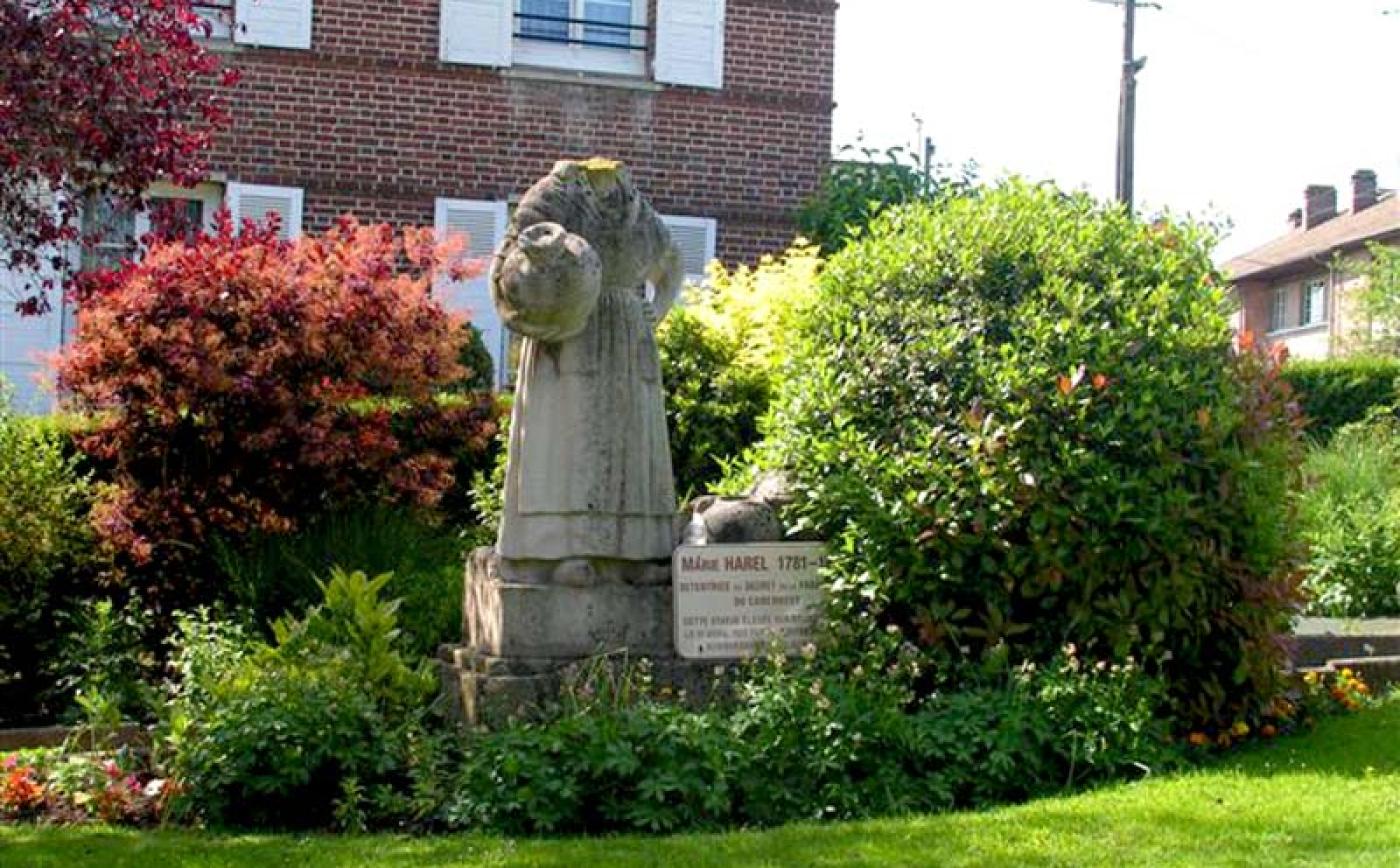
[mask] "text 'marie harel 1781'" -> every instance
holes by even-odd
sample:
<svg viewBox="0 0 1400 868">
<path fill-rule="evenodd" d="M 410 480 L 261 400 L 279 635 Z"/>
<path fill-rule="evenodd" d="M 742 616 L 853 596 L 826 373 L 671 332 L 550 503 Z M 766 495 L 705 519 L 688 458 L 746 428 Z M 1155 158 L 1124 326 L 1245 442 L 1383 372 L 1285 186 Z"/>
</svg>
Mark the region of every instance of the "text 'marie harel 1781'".
<svg viewBox="0 0 1400 868">
<path fill-rule="evenodd" d="M 730 659 L 748 656 L 777 642 L 793 651 L 812 639 L 821 599 L 819 570 L 826 560 L 822 543 L 748 543 L 744 544 L 681 546 L 674 555 L 675 635 L 678 655 L 691 659 Z"/>
</svg>

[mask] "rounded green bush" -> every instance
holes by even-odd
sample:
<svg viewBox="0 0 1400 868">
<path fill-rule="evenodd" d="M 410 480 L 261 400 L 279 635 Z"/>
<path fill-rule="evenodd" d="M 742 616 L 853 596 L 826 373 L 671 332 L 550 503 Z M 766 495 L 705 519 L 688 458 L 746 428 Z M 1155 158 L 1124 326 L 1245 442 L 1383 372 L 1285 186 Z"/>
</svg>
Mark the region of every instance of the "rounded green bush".
<svg viewBox="0 0 1400 868">
<path fill-rule="evenodd" d="M 894 210 L 831 261 L 792 338 L 792 356 L 758 451 L 760 463 L 789 472 L 799 496 L 792 518 L 829 539 L 832 628 L 847 647 L 912 642 L 946 665 L 930 667 L 936 682 L 968 663 L 1010 659 L 1050 660 L 1067 643 L 1098 659 L 1135 657 L 1166 678 L 1181 719 L 1228 721 L 1252 714 L 1276 691 L 1279 658 L 1274 636 L 1284 631 L 1297 594 L 1287 490 L 1298 459 L 1298 422 L 1274 362 L 1257 351 L 1234 352 L 1225 299 L 1209 258 L 1210 232 L 1187 222 L 1140 222 L 1120 209 L 1048 187 L 1011 182 L 972 195 Z"/>
</svg>

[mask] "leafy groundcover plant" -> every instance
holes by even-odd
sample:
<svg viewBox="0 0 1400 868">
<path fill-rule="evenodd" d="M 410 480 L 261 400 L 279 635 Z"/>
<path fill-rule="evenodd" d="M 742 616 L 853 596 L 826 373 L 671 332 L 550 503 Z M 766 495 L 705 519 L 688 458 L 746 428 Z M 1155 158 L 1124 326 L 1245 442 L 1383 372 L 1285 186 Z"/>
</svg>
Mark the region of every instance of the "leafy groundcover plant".
<svg viewBox="0 0 1400 868">
<path fill-rule="evenodd" d="M 591 698 L 548 721 L 470 736 L 442 821 L 449 828 L 490 828 L 512 833 L 629 830 L 668 831 L 937 810 L 1007 801 L 1171 766 L 1179 757 L 1153 713 L 1161 686 L 1132 666 L 1088 665 L 1068 649 L 1049 668 L 1022 667 L 984 678 L 982 684 L 960 692 L 918 699 L 912 687 L 918 671 L 912 657 L 887 672 L 863 667 L 840 673 L 820 659 L 767 657 L 746 669 L 729 698 L 696 711 L 645 688 L 627 702 L 597 701 L 606 691 L 583 690 Z"/>
<path fill-rule="evenodd" d="M 724 689 L 699 706 L 652 684 L 646 664 L 601 658 L 580 669 L 547 717 L 487 731 L 457 729 L 434 718 L 427 701 L 431 680 L 400 653 L 395 604 L 379 598 L 388 578 L 336 572 L 323 587 L 325 601 L 300 620 L 280 622 L 272 644 L 205 612 L 181 618 L 171 693 L 152 751 L 22 753 L 2 758 L 0 819 L 199 823 L 225 827 L 495 831 L 508 834 L 693 830 L 923 812 L 1012 801 L 1166 771 L 1192 755 L 1237 743 L 1251 735 L 1247 726 L 1172 741 L 1158 710 L 1164 685 L 1134 665 L 1090 660 L 1068 645 L 1047 666 L 986 667 L 953 693 L 921 694 L 921 652 L 907 644 L 887 666 L 819 655 L 811 645 L 798 657 L 773 653 L 726 675 Z M 1258 734 L 1266 738 L 1322 715 L 1368 704 L 1370 691 L 1352 672 L 1308 676 Z"/>
<path fill-rule="evenodd" d="M 181 794 L 173 806 L 176 815 L 217 824 L 261 827 L 358 826 L 363 803 L 373 792 L 385 820 L 395 783 L 407 780 L 416 744 L 427 737 L 424 726 L 434 685 L 425 663 L 411 666 L 398 644 L 397 603 L 381 600 L 378 594 L 390 577 L 335 571 L 323 586 L 324 601 L 301 618 L 278 621 L 273 645 L 253 640 L 240 627 L 202 617 L 182 618 L 174 664 L 180 675 L 166 713 L 160 745 Z"/>
<path fill-rule="evenodd" d="M 202 613 L 180 618 L 171 689 L 147 766 L 123 761 L 122 794 L 148 793 L 110 819 L 146 823 L 157 811 L 167 820 L 246 828 L 459 829 L 532 832 L 670 831 L 935 810 L 1020 799 L 1173 766 L 1181 755 L 1154 712 L 1162 697 L 1162 685 L 1135 666 L 1091 663 L 1067 647 L 1045 668 L 1028 665 L 983 672 L 975 684 L 955 693 L 920 696 L 920 656 L 911 645 L 887 669 L 818 656 L 813 646 L 794 658 L 774 654 L 725 677 L 731 687 L 700 707 L 653 685 L 641 665 L 587 667 L 547 717 L 490 731 L 462 731 L 433 717 L 433 678 L 402 652 L 396 604 L 380 598 L 389 578 L 336 571 L 322 587 L 325 599 L 302 619 L 280 621 L 269 644 L 235 623 Z M 44 816 L 32 789 L 54 779 L 45 767 L 23 762 L 13 768 L 7 817 Z"/>
</svg>

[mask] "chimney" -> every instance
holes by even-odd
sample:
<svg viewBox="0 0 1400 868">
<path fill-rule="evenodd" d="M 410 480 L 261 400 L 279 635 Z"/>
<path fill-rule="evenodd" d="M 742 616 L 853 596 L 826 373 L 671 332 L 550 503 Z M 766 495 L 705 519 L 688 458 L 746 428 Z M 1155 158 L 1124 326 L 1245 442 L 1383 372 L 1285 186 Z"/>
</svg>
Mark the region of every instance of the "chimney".
<svg viewBox="0 0 1400 868">
<path fill-rule="evenodd" d="M 1324 185 L 1309 185 L 1305 191 L 1305 206 L 1304 210 L 1305 228 L 1310 230 L 1336 216 L 1337 210 L 1337 191 L 1335 187 Z"/>
<path fill-rule="evenodd" d="M 1288 219 L 1290 227 L 1294 230 L 1298 230 L 1302 228 L 1303 222 L 1303 209 L 1295 209 L 1289 214 Z"/>
<path fill-rule="evenodd" d="M 1378 184 L 1376 171 L 1366 169 L 1359 169 L 1352 175 L 1353 195 L 1353 213 L 1358 213 L 1376 204 L 1378 200 Z"/>
</svg>

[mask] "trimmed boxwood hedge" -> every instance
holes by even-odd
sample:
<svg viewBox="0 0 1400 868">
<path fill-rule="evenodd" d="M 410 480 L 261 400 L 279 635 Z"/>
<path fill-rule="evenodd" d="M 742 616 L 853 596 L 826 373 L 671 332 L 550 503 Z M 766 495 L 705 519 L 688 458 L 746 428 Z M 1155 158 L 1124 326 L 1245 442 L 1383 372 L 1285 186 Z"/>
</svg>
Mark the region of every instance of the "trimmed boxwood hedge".
<svg viewBox="0 0 1400 868">
<path fill-rule="evenodd" d="M 1284 376 L 1296 391 L 1300 405 L 1308 421 L 1307 431 L 1319 440 L 1328 441 L 1344 425 L 1363 419 L 1372 408 L 1393 405 L 1396 401 L 1397 393 L 1396 386 L 1400 373 L 1400 359 L 1380 356 L 1356 356 L 1337 359 L 1293 361 L 1285 367 Z"/>
</svg>

